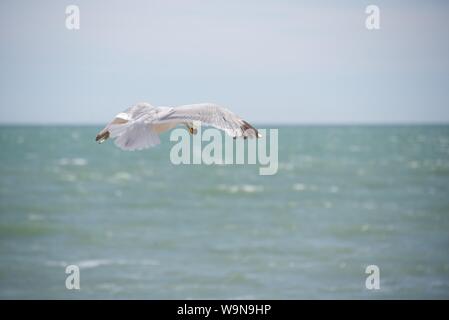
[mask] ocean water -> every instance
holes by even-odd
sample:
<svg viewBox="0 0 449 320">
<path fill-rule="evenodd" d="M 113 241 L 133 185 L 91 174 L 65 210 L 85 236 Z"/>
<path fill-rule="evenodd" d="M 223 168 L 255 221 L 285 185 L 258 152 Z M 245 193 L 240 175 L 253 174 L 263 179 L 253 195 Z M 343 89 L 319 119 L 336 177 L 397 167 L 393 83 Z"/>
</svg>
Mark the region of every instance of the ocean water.
<svg viewBox="0 0 449 320">
<path fill-rule="evenodd" d="M 0 132 L 0 298 L 83 299 L 259 299 L 324 299 L 449 298 L 449 126 L 279 126 L 279 172 L 273 176 L 259 176 L 257 165 L 187 165 L 175 166 L 170 163 L 169 152 L 174 143 L 164 133 L 161 146 L 141 152 L 123 152 L 109 141 L 99 146 L 93 140 L 100 127 L 52 126 L 1 126 Z M 80 290 L 68 290 L 65 285 L 67 264 L 80 267 Z M 365 286 L 367 265 L 377 265 L 380 270 L 380 290 L 368 290 Z"/>
</svg>

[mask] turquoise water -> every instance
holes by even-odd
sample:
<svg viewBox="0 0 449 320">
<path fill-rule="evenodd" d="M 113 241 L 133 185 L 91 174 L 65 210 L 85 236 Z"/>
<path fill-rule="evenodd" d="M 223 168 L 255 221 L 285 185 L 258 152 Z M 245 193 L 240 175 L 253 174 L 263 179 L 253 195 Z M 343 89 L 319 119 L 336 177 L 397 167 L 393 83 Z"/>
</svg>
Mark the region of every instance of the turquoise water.
<svg viewBox="0 0 449 320">
<path fill-rule="evenodd" d="M 235 166 L 175 166 L 170 163 L 169 152 L 172 145 L 167 134 L 162 136 L 162 146 L 141 152 L 122 152 L 110 142 L 100 145 L 93 142 L 99 127 L 28 127 L 2 126 L 0 133 L 0 298 L 94 298 L 151 299 L 218 298 L 231 299 L 262 298 L 285 299 L 308 298 L 312 299 L 449 298 L 449 126 L 405 126 L 279 127 L 279 172 L 273 176 L 259 176 L 257 165 Z M 81 290 L 67 290 L 65 286 L 65 267 L 71 264 L 79 265 L 81 275 Z M 380 268 L 380 290 L 371 291 L 365 288 L 365 267 L 372 264 Z"/>
</svg>

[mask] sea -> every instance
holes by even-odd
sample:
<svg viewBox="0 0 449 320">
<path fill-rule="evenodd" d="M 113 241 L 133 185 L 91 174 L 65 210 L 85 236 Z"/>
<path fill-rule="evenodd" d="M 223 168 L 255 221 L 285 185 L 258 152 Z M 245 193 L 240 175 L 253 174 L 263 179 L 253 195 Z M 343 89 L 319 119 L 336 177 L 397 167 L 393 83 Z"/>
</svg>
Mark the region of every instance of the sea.
<svg viewBox="0 0 449 320">
<path fill-rule="evenodd" d="M 449 299 L 449 125 L 346 125 L 258 126 L 278 130 L 278 172 L 273 175 L 259 175 L 259 164 L 174 165 L 170 159 L 170 150 L 177 143 L 170 140 L 170 133 L 163 133 L 161 145 L 144 151 L 127 152 L 119 149 L 109 140 L 102 144 L 95 143 L 95 136 L 102 126 L 24 126 L 2 125 L 0 129 L 0 299 L 392 299 Z"/>
</svg>

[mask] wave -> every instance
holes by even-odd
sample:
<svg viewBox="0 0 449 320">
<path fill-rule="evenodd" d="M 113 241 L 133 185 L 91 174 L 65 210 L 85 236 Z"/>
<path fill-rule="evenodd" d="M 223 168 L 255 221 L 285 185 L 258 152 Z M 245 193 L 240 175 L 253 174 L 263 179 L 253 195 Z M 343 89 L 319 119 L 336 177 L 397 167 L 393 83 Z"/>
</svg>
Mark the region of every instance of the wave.
<svg viewBox="0 0 449 320">
<path fill-rule="evenodd" d="M 246 184 L 242 185 L 219 185 L 218 188 L 220 191 L 224 191 L 228 193 L 255 193 L 262 192 L 264 191 L 264 187 L 260 185 L 255 185 Z"/>
<path fill-rule="evenodd" d="M 62 158 L 58 160 L 58 164 L 62 166 L 72 165 L 75 166 L 84 166 L 88 164 L 88 163 L 87 159 L 83 158 Z"/>
</svg>

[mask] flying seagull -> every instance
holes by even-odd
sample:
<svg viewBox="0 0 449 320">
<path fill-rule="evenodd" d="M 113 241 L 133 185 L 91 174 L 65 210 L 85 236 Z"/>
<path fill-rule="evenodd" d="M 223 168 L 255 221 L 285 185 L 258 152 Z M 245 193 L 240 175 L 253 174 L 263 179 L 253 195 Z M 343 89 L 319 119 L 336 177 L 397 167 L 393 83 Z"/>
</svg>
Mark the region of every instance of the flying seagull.
<svg viewBox="0 0 449 320">
<path fill-rule="evenodd" d="M 124 150 L 141 150 L 160 144 L 159 133 L 169 130 L 175 127 L 179 124 L 185 125 L 191 134 L 196 134 L 197 130 L 194 126 L 194 122 L 198 122 L 215 127 L 224 131 L 229 135 L 235 138 L 239 137 L 248 138 L 261 137 L 257 130 L 247 122 L 243 120 L 227 109 L 216 104 L 206 103 L 186 105 L 175 107 L 155 107 L 147 103 L 139 103 L 122 112 L 118 113 L 112 121 L 102 130 L 97 134 L 96 139 L 100 144 L 109 138 L 114 138 L 117 146 Z"/>
</svg>

